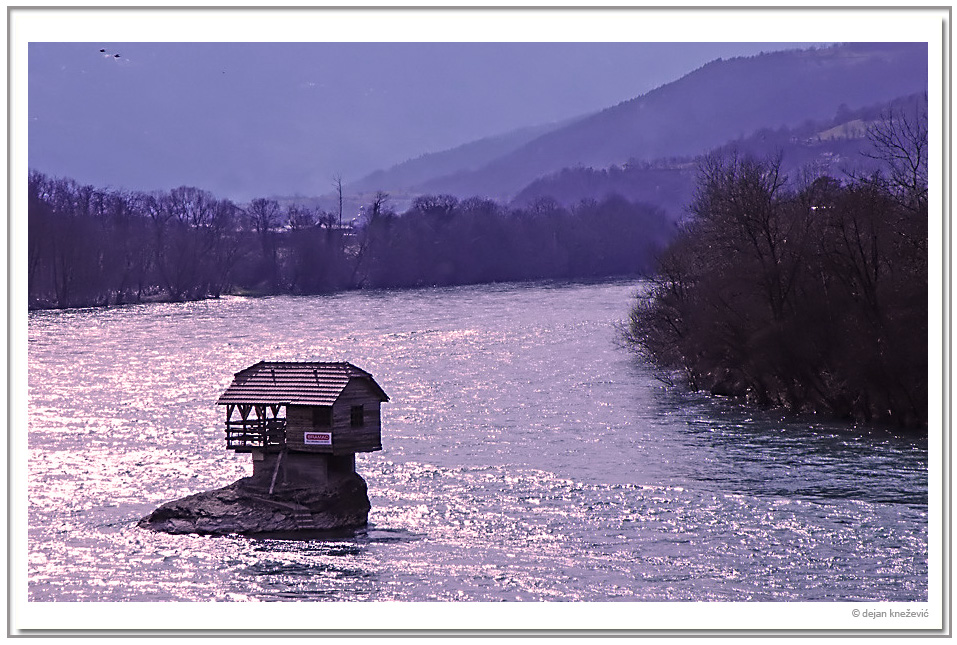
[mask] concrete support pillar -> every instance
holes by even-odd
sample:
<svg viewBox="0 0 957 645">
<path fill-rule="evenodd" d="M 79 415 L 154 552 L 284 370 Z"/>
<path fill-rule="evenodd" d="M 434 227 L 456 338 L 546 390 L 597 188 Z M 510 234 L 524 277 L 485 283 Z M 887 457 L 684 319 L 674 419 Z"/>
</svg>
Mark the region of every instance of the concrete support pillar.
<svg viewBox="0 0 957 645">
<path fill-rule="evenodd" d="M 280 453 L 270 453 L 264 454 L 260 451 L 254 451 L 252 485 L 266 489 L 272 487 L 276 490 L 292 488 L 324 488 L 336 479 L 345 475 L 355 473 L 355 455 L 351 454 L 335 456 L 330 454 L 314 453 L 287 452 L 279 459 Z"/>
</svg>

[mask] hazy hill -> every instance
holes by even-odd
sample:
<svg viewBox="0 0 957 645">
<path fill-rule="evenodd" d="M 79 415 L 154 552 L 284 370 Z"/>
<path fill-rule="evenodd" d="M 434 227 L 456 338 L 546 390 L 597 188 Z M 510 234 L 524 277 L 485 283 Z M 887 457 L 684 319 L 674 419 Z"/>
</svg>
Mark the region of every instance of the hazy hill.
<svg viewBox="0 0 957 645">
<path fill-rule="evenodd" d="M 839 178 L 850 172 L 868 172 L 875 169 L 875 161 L 864 154 L 870 147 L 866 134 L 867 127 L 876 122 L 890 109 L 905 110 L 912 114 L 918 102 L 926 106 L 926 95 L 921 93 L 855 110 L 840 106 L 834 118 L 825 121 L 805 122 L 795 127 L 764 128 L 746 137 L 728 142 L 709 151 L 719 153 L 736 152 L 761 158 L 781 156 L 783 170 L 796 179 L 805 168 Z M 566 168 L 533 181 L 516 195 L 512 205 L 525 206 L 547 197 L 569 207 L 583 200 L 600 200 L 611 194 L 618 194 L 630 200 L 645 202 L 661 207 L 674 219 L 682 217 L 693 193 L 696 171 L 695 157 L 682 157 L 647 162 L 633 159 L 624 164 L 601 168 L 582 167 Z"/>
<path fill-rule="evenodd" d="M 537 126 L 531 126 L 493 137 L 489 137 L 440 152 L 425 154 L 387 169 L 377 171 L 345 187 L 348 191 L 362 193 L 383 190 L 391 193 L 404 191 L 439 176 L 449 174 L 450 170 L 463 171 L 474 171 L 501 157 L 505 156 L 531 141 L 546 133 L 568 125 L 569 121 Z"/>
<path fill-rule="evenodd" d="M 534 137 L 478 167 L 457 160 L 452 154 L 436 165 L 444 166 L 442 174 L 409 186 L 384 174 L 378 176 L 385 191 L 402 187 L 420 193 L 449 193 L 461 196 L 480 195 L 500 199 L 509 198 L 536 179 L 565 168 L 610 166 L 669 157 L 693 156 L 765 128 L 794 127 L 806 121 L 830 119 L 840 107 L 856 109 L 927 89 L 927 53 L 925 43 L 857 43 L 805 50 L 794 50 L 714 61 L 677 80 L 638 97 Z M 512 138 L 503 147 L 516 144 Z M 489 157 L 495 151 L 485 147 Z M 430 161 L 443 159 L 435 154 Z"/>
</svg>

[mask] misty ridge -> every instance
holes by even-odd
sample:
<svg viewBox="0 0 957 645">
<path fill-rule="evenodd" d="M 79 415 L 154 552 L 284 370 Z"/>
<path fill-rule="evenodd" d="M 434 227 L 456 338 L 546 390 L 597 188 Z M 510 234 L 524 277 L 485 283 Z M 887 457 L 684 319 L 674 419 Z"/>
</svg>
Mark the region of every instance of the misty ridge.
<svg viewBox="0 0 957 645">
<path fill-rule="evenodd" d="M 447 193 L 462 197 L 478 195 L 508 202 L 534 181 L 569 168 L 602 169 L 629 164 L 656 163 L 664 159 L 697 157 L 732 141 L 744 139 L 760 131 L 792 129 L 845 117 L 847 110 L 861 110 L 927 91 L 927 46 L 921 43 L 853 43 L 802 50 L 789 50 L 711 62 L 673 82 L 601 111 L 566 122 L 525 129 L 419 158 L 373 174 L 349 186 L 356 191 L 385 191 L 396 197 L 427 193 Z M 687 203 L 670 203 L 669 207 L 683 208 Z"/>
</svg>

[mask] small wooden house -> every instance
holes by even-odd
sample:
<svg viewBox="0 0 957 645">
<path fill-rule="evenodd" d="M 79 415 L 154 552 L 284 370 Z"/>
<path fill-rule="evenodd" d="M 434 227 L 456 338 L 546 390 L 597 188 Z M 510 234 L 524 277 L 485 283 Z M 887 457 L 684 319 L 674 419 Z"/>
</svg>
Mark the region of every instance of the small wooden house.
<svg viewBox="0 0 957 645">
<path fill-rule="evenodd" d="M 286 471 L 309 471 L 309 479 L 326 479 L 330 471 L 355 471 L 354 453 L 381 450 L 381 426 L 380 405 L 390 399 L 369 373 L 347 362 L 273 362 L 261 361 L 235 374 L 233 381 L 220 397 L 217 404 L 226 406 L 226 447 L 237 452 L 253 454 L 254 477 L 266 470 L 273 471 L 271 489 L 275 483 L 282 456 L 286 456 Z"/>
</svg>

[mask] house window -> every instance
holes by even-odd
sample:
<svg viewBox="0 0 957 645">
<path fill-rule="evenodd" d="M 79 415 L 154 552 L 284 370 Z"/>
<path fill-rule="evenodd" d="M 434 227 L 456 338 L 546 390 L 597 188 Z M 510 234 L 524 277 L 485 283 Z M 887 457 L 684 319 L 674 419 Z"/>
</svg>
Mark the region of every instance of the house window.
<svg viewBox="0 0 957 645">
<path fill-rule="evenodd" d="M 332 407 L 330 406 L 318 406 L 313 408 L 313 427 L 321 427 L 325 428 L 332 427 L 333 422 Z"/>
<path fill-rule="evenodd" d="M 351 406 L 351 426 L 355 428 L 364 426 L 364 409 L 362 405 L 356 406 Z"/>
</svg>

